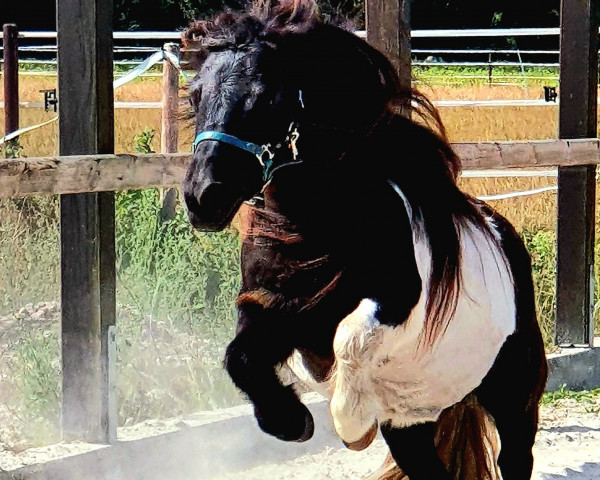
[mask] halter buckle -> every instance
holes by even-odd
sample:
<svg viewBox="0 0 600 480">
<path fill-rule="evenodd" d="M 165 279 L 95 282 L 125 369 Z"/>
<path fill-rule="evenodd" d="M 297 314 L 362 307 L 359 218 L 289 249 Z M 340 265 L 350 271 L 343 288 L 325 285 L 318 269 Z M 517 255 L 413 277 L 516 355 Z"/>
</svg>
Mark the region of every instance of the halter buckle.
<svg viewBox="0 0 600 480">
<path fill-rule="evenodd" d="M 270 144 L 266 144 L 261 146 L 262 150 L 262 152 L 256 155 L 260 164 L 264 169 L 268 166 L 266 164 L 271 162 L 274 157 L 274 153 L 270 150 L 271 146 Z M 268 156 L 267 161 L 264 160 L 265 153 Z"/>
</svg>

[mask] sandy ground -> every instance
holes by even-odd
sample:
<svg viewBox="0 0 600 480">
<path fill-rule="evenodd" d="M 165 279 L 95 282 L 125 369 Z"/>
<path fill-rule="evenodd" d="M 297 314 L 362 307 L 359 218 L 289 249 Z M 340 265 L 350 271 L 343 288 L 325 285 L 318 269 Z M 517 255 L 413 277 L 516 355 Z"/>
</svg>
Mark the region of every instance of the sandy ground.
<svg viewBox="0 0 600 480">
<path fill-rule="evenodd" d="M 572 400 L 562 400 L 558 405 L 542 407 L 540 426 L 534 451 L 535 459 L 533 479 L 538 480 L 568 479 L 573 480 L 600 480 L 600 397 L 593 402 L 576 402 Z M 308 455 L 283 463 L 263 465 L 248 470 L 231 473 L 217 477 L 213 480 L 318 480 L 322 479 L 337 480 L 360 479 L 367 476 L 381 465 L 387 453 L 383 440 L 376 440 L 367 450 L 359 453 L 343 449 L 326 449 L 316 454 Z"/>
<path fill-rule="evenodd" d="M 556 480 L 560 479 L 583 480 L 600 480 L 600 396 L 592 400 L 577 401 L 570 399 L 562 400 L 551 406 L 542 406 L 541 411 L 541 421 L 535 448 L 534 480 Z M 381 440 L 377 440 L 366 450 L 358 453 L 342 448 L 327 448 L 317 453 L 278 463 L 265 464 L 241 471 L 232 472 L 214 477 L 209 480 L 360 480 L 375 471 L 382 463 L 387 453 L 386 445 Z M 30 449 L 19 452 L 0 450 L 0 478 L 3 469 L 8 470 L 105 447 L 86 444 L 59 444 L 54 446 Z M 150 421 L 120 430 L 120 440 L 128 440 L 170 432 L 180 427 L 179 422 L 174 419 L 170 421 Z M 230 409 L 232 416 L 237 409 Z"/>
</svg>

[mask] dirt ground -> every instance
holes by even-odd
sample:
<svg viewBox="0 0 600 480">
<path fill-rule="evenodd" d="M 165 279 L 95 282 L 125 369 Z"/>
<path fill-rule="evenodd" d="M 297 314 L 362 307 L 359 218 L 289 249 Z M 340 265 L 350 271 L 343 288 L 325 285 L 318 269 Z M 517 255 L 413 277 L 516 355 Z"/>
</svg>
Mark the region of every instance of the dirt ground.
<svg viewBox="0 0 600 480">
<path fill-rule="evenodd" d="M 600 480 L 600 396 L 582 401 L 563 399 L 552 405 L 541 407 L 541 419 L 535 449 L 534 480 Z M 364 452 L 355 452 L 341 448 L 327 448 L 315 454 L 302 456 L 290 461 L 260 465 L 247 470 L 232 472 L 214 477 L 209 480 L 357 480 L 368 476 L 382 464 L 388 450 L 382 440 L 377 440 Z M 35 448 L 19 452 L 0 450 L 0 472 L 4 469 L 8 470 L 90 450 L 91 444 L 71 445 L 60 444 L 52 447 Z M 151 421 L 128 428 L 129 437 L 134 438 L 166 433 L 177 428 L 177 423 L 158 421 Z"/>
<path fill-rule="evenodd" d="M 535 460 L 533 480 L 556 480 L 560 479 L 579 480 L 600 480 L 600 397 L 593 401 L 582 403 L 569 399 L 560 401 L 555 405 L 542 407 L 540 425 L 534 451 Z M 316 454 L 304 456 L 284 463 L 263 465 L 248 470 L 231 473 L 211 480 L 337 480 L 360 479 L 367 476 L 381 465 L 387 453 L 383 440 L 376 440 L 367 450 L 359 453 L 344 449 L 326 449 Z"/>
</svg>

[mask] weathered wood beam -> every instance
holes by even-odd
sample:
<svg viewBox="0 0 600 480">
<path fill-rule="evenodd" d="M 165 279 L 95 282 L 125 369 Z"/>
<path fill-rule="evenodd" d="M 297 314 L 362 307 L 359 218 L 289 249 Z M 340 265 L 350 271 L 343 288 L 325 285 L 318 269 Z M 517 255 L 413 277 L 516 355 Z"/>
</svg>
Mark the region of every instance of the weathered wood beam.
<svg viewBox="0 0 600 480">
<path fill-rule="evenodd" d="M 162 88 L 161 143 L 161 153 L 174 153 L 178 152 L 179 129 L 178 121 L 179 101 L 179 70 L 169 61 L 164 61 L 163 66 Z M 160 216 L 163 221 L 169 221 L 175 218 L 179 190 L 172 188 L 161 191 L 162 206 Z M 178 59 L 180 54 L 180 49 L 178 45 L 173 43 L 168 43 L 164 45 L 164 50 L 172 55 Z"/>
<path fill-rule="evenodd" d="M 27 195 L 50 194 L 65 194 L 125 190 L 152 187 L 165 187 L 178 185 L 183 179 L 191 154 L 150 154 L 146 155 L 93 155 L 15 159 L 0 162 L 0 197 L 15 197 Z"/>
<path fill-rule="evenodd" d="M 410 0 L 367 0 L 365 3 L 366 41 L 388 57 L 398 74 L 401 89 L 406 92 L 410 91 L 412 87 L 411 48 L 410 5 Z M 400 107 L 403 115 L 410 116 L 411 108 L 411 101 L 407 98 Z"/>
<path fill-rule="evenodd" d="M 560 166 L 558 174 L 557 274 L 556 323 L 556 343 L 564 346 L 586 344 L 593 345 L 593 300 L 596 166 Z M 596 137 L 597 114 L 598 60 L 598 45 L 597 0 L 561 0 L 559 138 L 584 138 Z"/>
<path fill-rule="evenodd" d="M 600 153 L 600 141 L 596 139 L 566 139 L 564 140 L 553 140 L 518 142 L 489 142 L 467 143 L 454 143 L 452 147 L 461 160 L 463 169 L 473 169 L 482 170 L 489 169 L 547 167 L 585 165 L 594 165 L 599 163 Z"/>
<path fill-rule="evenodd" d="M 4 100 L 5 126 L 4 135 L 7 135 L 19 129 L 19 89 L 18 66 L 18 30 L 16 25 L 12 24 L 5 24 L 3 27 L 3 70 Z"/>
<path fill-rule="evenodd" d="M 410 0 L 367 0 L 365 4 L 366 15 L 367 42 L 388 56 L 399 75 L 401 86 L 408 91 L 411 87 L 411 60 L 410 21 Z"/>
<path fill-rule="evenodd" d="M 0 199 L 24 196 L 50 194 L 66 194 L 90 192 L 116 191 L 156 187 L 168 187 L 180 185 L 191 157 L 189 153 L 176 154 L 120 155 L 90 155 L 13 159 L 0 162 Z M 461 159 L 463 168 L 472 170 L 549 167 L 572 165 L 595 165 L 600 163 L 600 139 L 579 139 L 524 142 L 500 142 L 454 143 L 453 148 Z"/>
<path fill-rule="evenodd" d="M 114 368 L 116 302 L 114 193 L 110 192 L 71 194 L 57 189 L 56 193 L 62 193 L 60 225 L 61 229 L 62 385 L 62 417 L 63 439 L 102 443 L 109 443 L 116 438 L 116 416 Z M 112 20 L 112 0 L 57 0 L 57 15 L 59 111 L 59 148 L 61 155 L 93 154 L 114 152 L 114 120 Z"/>
</svg>

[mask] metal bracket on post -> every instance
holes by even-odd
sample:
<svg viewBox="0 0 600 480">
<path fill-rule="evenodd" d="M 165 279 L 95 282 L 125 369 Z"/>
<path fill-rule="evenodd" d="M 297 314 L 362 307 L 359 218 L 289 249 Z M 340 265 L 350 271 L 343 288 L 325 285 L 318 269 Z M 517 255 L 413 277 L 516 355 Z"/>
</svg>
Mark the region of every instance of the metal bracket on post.
<svg viewBox="0 0 600 480">
<path fill-rule="evenodd" d="M 58 102 L 57 93 L 56 89 L 48 89 L 44 90 L 40 90 L 39 92 L 44 94 L 44 108 L 45 112 L 49 112 L 51 108 L 55 112 L 57 112 L 57 108 Z"/>
<path fill-rule="evenodd" d="M 556 102 L 558 95 L 556 91 L 556 87 L 544 86 L 544 98 L 546 102 L 552 102 L 556 103 Z"/>
</svg>

